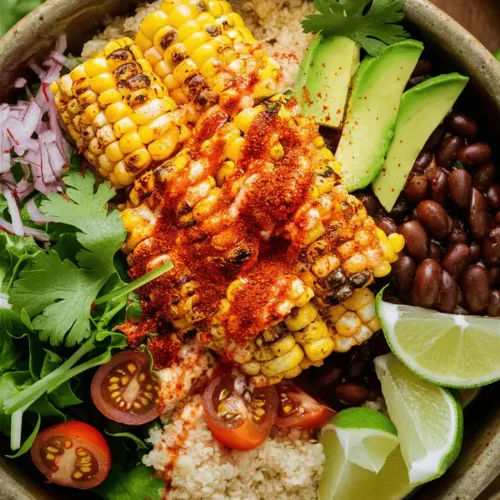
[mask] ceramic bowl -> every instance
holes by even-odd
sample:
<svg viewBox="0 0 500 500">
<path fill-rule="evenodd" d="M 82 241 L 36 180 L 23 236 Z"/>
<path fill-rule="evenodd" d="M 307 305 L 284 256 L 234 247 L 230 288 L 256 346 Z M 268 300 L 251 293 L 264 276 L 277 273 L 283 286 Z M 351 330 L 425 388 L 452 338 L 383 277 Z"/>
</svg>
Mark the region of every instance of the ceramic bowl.
<svg viewBox="0 0 500 500">
<path fill-rule="evenodd" d="M 462 106 L 480 121 L 489 141 L 498 141 L 500 135 L 500 65 L 486 49 L 470 34 L 449 17 L 426 0 L 405 0 L 404 6 L 408 27 L 415 35 L 424 40 L 435 62 L 442 71 L 460 70 L 473 78 L 466 94 L 462 99 Z M 43 5 L 24 19 L 0 40 L 0 102 L 12 96 L 12 84 L 17 77 L 29 75 L 26 63 L 32 59 L 43 59 L 59 34 L 67 33 L 71 52 L 78 55 L 84 41 L 90 38 L 100 27 L 104 18 L 131 11 L 137 2 L 132 0 L 47 0 Z M 443 478 L 427 485 L 416 493 L 415 500 L 473 500 L 487 487 L 500 472 L 500 386 L 487 387 L 478 399 L 466 412 L 465 420 L 466 428 L 464 446 L 460 457 Z M 44 485 L 27 456 L 24 462 L 16 463 L 0 457 L 0 499 L 5 500 L 32 500 L 67 499 L 68 491 L 52 490 L 49 485 Z M 91 494 L 71 491 L 71 498 L 90 500 Z M 0 452 L 6 446 L 0 443 Z"/>
</svg>

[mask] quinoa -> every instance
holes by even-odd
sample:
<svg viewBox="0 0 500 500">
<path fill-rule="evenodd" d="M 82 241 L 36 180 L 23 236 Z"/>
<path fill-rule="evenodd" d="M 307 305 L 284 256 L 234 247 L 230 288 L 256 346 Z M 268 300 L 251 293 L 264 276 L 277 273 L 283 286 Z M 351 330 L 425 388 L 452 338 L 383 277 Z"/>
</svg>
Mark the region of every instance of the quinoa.
<svg viewBox="0 0 500 500">
<path fill-rule="evenodd" d="M 160 429 L 152 429 L 149 440 L 155 448 L 143 458 L 143 462 L 161 472 L 170 485 L 167 495 L 168 500 L 259 500 L 263 499 L 284 500 L 312 500 L 317 498 L 317 487 L 324 459 L 323 447 L 306 432 L 296 430 L 290 433 L 278 433 L 267 439 L 263 445 L 254 450 L 242 452 L 225 448 L 214 439 L 203 418 L 203 410 L 200 397 L 195 395 L 185 407 L 178 411 L 172 421 Z"/>
<path fill-rule="evenodd" d="M 292 88 L 297 77 L 300 62 L 313 35 L 303 33 L 301 22 L 306 15 L 314 11 L 311 1 L 293 0 L 235 0 L 230 2 L 234 10 L 242 16 L 246 24 L 257 40 L 261 41 L 268 52 L 273 55 L 280 64 L 283 70 L 285 87 Z M 164 0 L 157 0 L 152 3 L 140 4 L 134 16 L 111 18 L 107 20 L 105 29 L 84 45 L 82 53 L 82 57 L 86 59 L 97 56 L 103 49 L 107 42 L 114 39 L 125 37 L 134 38 L 139 29 L 142 20 L 150 13 L 159 8 Z"/>
</svg>

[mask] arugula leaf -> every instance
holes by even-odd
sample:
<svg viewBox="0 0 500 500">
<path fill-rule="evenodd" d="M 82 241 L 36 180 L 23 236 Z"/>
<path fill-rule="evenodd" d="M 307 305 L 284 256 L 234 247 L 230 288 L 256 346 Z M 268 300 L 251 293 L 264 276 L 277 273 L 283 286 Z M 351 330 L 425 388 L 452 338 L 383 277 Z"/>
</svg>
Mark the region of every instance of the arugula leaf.
<svg viewBox="0 0 500 500">
<path fill-rule="evenodd" d="M 153 477 L 154 470 L 143 465 L 139 465 L 131 470 L 126 470 L 117 465 L 113 464 L 108 477 L 103 483 L 93 490 L 104 500 L 161 500 L 162 496 L 162 491 L 165 485 L 162 480 Z"/>
<path fill-rule="evenodd" d="M 385 46 L 394 44 L 410 36 L 399 23 L 405 17 L 401 11 L 403 0 L 314 0 L 313 6 L 321 13 L 308 15 L 302 22 L 305 33 L 321 33 L 325 35 L 345 36 L 359 43 L 369 55 L 376 57 L 380 56 Z"/>
<path fill-rule="evenodd" d="M 69 200 L 58 194 L 49 195 L 41 204 L 40 211 L 57 222 L 77 227 L 81 232 L 76 234 L 78 241 L 84 248 L 77 256 L 80 267 L 91 270 L 95 274 L 108 277 L 116 272 L 113 260 L 114 256 L 119 249 L 126 235 L 124 227 L 117 210 L 108 212 L 107 203 L 117 194 L 108 181 L 99 185 L 94 193 L 95 177 L 88 171 L 85 176 L 77 172 L 71 172 L 63 179 L 67 186 L 66 195 Z"/>
</svg>

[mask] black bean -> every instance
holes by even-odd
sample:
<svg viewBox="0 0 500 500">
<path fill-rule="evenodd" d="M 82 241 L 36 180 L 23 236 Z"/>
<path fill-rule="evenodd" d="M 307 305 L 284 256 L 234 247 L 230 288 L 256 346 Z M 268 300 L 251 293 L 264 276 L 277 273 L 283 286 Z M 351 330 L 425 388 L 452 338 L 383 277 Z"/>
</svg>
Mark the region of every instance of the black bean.
<svg viewBox="0 0 500 500">
<path fill-rule="evenodd" d="M 495 214 L 494 221 L 497 226 L 500 226 L 500 211 Z"/>
<path fill-rule="evenodd" d="M 487 163 L 476 170 L 473 176 L 473 183 L 476 188 L 485 193 L 491 187 L 494 182 L 496 174 L 496 169 L 495 165 L 491 163 Z"/>
<path fill-rule="evenodd" d="M 488 144 L 484 143 L 475 143 L 464 147 L 459 150 L 455 158 L 462 163 L 466 168 L 478 167 L 491 161 L 492 155 L 492 148 Z"/>
<path fill-rule="evenodd" d="M 481 246 L 476 242 L 472 242 L 470 245 L 470 264 L 475 263 L 480 259 L 481 255 Z"/>
<path fill-rule="evenodd" d="M 496 185 L 491 186 L 488 191 L 486 197 L 487 195 L 487 201 L 490 208 L 496 211 L 500 209 L 500 185 L 498 184 L 494 184 Z"/>
<path fill-rule="evenodd" d="M 481 243 L 480 251 L 484 262 L 488 267 L 495 267 L 500 265 L 500 228 L 495 228 L 494 230 L 490 231 Z"/>
<path fill-rule="evenodd" d="M 451 168 L 456 160 L 458 152 L 464 147 L 464 141 L 461 137 L 457 136 L 449 136 L 443 141 L 436 154 L 436 161 L 437 165 L 446 169 Z"/>
<path fill-rule="evenodd" d="M 406 89 L 410 89 L 424 82 L 430 78 L 429 76 L 419 76 L 417 77 L 412 77 L 410 78 L 406 87 Z"/>
<path fill-rule="evenodd" d="M 363 203 L 369 216 L 376 217 L 379 212 L 382 208 L 382 207 L 376 196 L 368 194 L 361 194 L 356 197 Z"/>
<path fill-rule="evenodd" d="M 442 269 L 440 265 L 436 260 L 430 259 L 426 259 L 418 266 L 413 283 L 411 297 L 413 305 L 428 308 L 434 308 L 438 302 L 440 289 Z"/>
<path fill-rule="evenodd" d="M 433 239 L 442 240 L 450 233 L 448 214 L 442 206 L 434 201 L 426 200 L 420 203 L 417 208 L 417 216 L 419 221 Z"/>
<path fill-rule="evenodd" d="M 441 168 L 436 168 L 431 172 L 429 172 L 428 177 L 430 184 L 430 196 L 432 200 L 444 206 L 446 202 L 448 195 L 448 173 L 445 169 Z"/>
<path fill-rule="evenodd" d="M 457 228 L 454 228 L 449 235 L 447 239 L 447 242 L 451 245 L 459 243 L 467 243 L 469 239 L 468 234 L 465 230 Z"/>
<path fill-rule="evenodd" d="M 469 264 L 470 260 L 470 248 L 466 245 L 462 243 L 458 243 L 449 247 L 442 259 L 441 264 L 444 270 L 454 277 L 460 277 L 463 272 L 465 271 Z"/>
<path fill-rule="evenodd" d="M 430 239 L 422 225 L 417 221 L 412 221 L 404 224 L 399 228 L 399 232 L 404 236 L 406 243 L 406 250 L 410 256 L 419 261 L 426 259 L 429 253 Z"/>
<path fill-rule="evenodd" d="M 487 315 L 491 317 L 500 317 L 500 290 L 492 290 L 490 294 L 489 300 L 488 304 Z"/>
<path fill-rule="evenodd" d="M 481 313 L 488 305 L 489 297 L 489 288 L 487 270 L 476 264 L 469 267 L 463 274 L 460 281 L 461 289 L 463 296 L 464 296 L 466 309 L 473 314 Z"/>
<path fill-rule="evenodd" d="M 431 135 L 424 147 L 424 151 L 435 151 L 440 145 L 445 137 L 446 133 L 446 129 L 443 125 L 439 125 L 436 129 Z"/>
<path fill-rule="evenodd" d="M 435 242 L 431 242 L 429 247 L 429 251 L 428 258 L 440 261 L 442 254 L 442 249 L 439 244 Z"/>
<path fill-rule="evenodd" d="M 490 287 L 494 287 L 498 282 L 499 284 L 500 274 L 500 268 L 496 267 L 487 270 L 488 278 L 488 282 L 490 286 Z"/>
<path fill-rule="evenodd" d="M 429 151 L 424 151 L 419 154 L 412 168 L 412 173 L 416 174 L 420 174 L 424 173 L 425 169 L 431 164 L 434 157 L 433 153 Z"/>
<path fill-rule="evenodd" d="M 414 276 L 417 268 L 415 261 L 409 256 L 404 255 L 399 257 L 399 258 L 392 266 L 394 281 L 396 286 L 402 293 L 406 294 L 410 293 L 413 281 Z"/>
<path fill-rule="evenodd" d="M 365 359 L 358 353 L 354 353 L 350 361 L 349 366 L 348 373 L 351 378 L 356 378 L 361 376 L 367 367 L 367 363 Z"/>
<path fill-rule="evenodd" d="M 448 182 L 449 194 L 452 201 L 461 208 L 465 208 L 468 206 L 472 184 L 472 178 L 468 171 L 464 169 L 453 169 L 448 178 Z"/>
<path fill-rule="evenodd" d="M 436 306 L 438 310 L 447 313 L 453 313 L 458 304 L 458 285 L 454 278 L 450 274 L 445 271 L 442 271 L 439 295 L 438 301 Z"/>
<path fill-rule="evenodd" d="M 399 232 L 398 231 L 398 227 L 394 220 L 388 217 L 384 217 L 376 221 L 376 225 L 381 229 L 388 235 Z"/>
<path fill-rule="evenodd" d="M 488 230 L 487 209 L 487 203 L 483 195 L 475 187 L 470 191 L 472 192 L 468 218 L 472 236 L 476 240 L 481 240 L 486 234 Z"/>
<path fill-rule="evenodd" d="M 428 76 L 430 74 L 432 67 L 432 63 L 428 60 L 426 60 L 422 59 L 424 60 L 419 60 L 411 76 L 414 77 L 424 76 Z"/>
<path fill-rule="evenodd" d="M 335 388 L 335 393 L 338 399 L 342 402 L 348 405 L 357 406 L 363 403 L 367 399 L 368 395 L 368 390 L 363 386 L 359 384 L 351 383 L 343 383 Z"/>
<path fill-rule="evenodd" d="M 329 368 L 321 375 L 315 380 L 315 384 L 319 387 L 323 388 L 334 384 L 338 380 L 339 380 L 343 373 L 343 369 L 339 367 Z"/>
<path fill-rule="evenodd" d="M 410 210 L 407 201 L 404 196 L 400 196 L 396 202 L 392 210 L 388 215 L 399 224 L 403 223 L 405 218 L 408 214 Z"/>
<path fill-rule="evenodd" d="M 458 135 L 468 140 L 473 140 L 477 137 L 478 133 L 478 126 L 477 122 L 473 119 L 462 113 L 457 112 L 453 112 L 446 119 L 445 123 L 451 133 Z"/>
<path fill-rule="evenodd" d="M 427 194 L 428 185 L 428 181 L 426 177 L 421 175 L 415 175 L 411 177 L 406 185 L 404 193 L 408 201 L 412 203 L 418 203 L 426 198 Z"/>
</svg>

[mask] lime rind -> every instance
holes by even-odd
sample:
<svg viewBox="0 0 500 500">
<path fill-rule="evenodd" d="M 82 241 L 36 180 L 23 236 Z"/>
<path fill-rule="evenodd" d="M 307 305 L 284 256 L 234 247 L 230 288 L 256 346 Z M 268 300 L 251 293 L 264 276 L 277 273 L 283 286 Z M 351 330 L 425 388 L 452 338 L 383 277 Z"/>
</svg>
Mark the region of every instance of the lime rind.
<svg viewBox="0 0 500 500">
<path fill-rule="evenodd" d="M 370 408 L 360 407 L 346 409 L 338 413 L 332 421 L 332 422 L 336 427 L 344 429 L 369 429 L 378 430 L 392 434 L 397 435 L 397 431 L 393 423 L 383 414 Z"/>
<path fill-rule="evenodd" d="M 382 390 L 392 419 L 398 431 L 403 458 L 409 470 L 410 485 L 415 486 L 426 483 L 443 475 L 454 461 L 460 452 L 463 434 L 463 413 L 458 397 L 449 390 L 419 379 L 391 353 L 375 360 L 376 371 L 382 385 Z"/>
<path fill-rule="evenodd" d="M 376 310 L 386 339 L 393 353 L 409 368 L 423 379 L 445 387 L 461 389 L 468 389 L 485 386 L 500 380 L 500 321 L 496 319 L 470 316 L 450 315 L 416 307 L 392 304 L 382 300 L 384 289 L 377 295 Z M 395 326 L 404 316 L 409 326 L 397 332 Z M 437 325 L 448 323 L 451 327 L 447 329 Z M 476 331 L 482 327 L 481 332 Z"/>
</svg>

